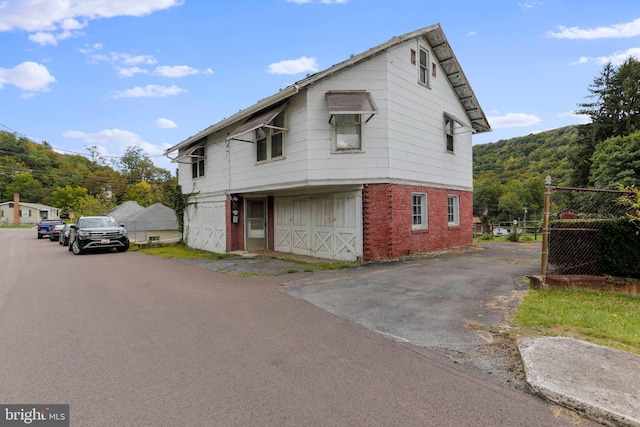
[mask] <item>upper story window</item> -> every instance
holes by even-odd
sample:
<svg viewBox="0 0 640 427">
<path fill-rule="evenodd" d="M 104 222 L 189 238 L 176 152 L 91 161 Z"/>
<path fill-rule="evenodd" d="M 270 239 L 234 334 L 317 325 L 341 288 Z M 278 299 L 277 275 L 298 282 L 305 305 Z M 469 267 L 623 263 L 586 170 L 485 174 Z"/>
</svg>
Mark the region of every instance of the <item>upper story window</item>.
<svg viewBox="0 0 640 427">
<path fill-rule="evenodd" d="M 427 194 L 423 193 L 412 193 L 412 229 L 424 229 L 428 228 L 428 213 L 427 198 Z"/>
<path fill-rule="evenodd" d="M 429 86 L 429 65 L 428 67 L 429 57 L 427 50 L 421 48 L 419 51 L 419 82 L 425 86 Z"/>
<path fill-rule="evenodd" d="M 193 179 L 203 177 L 205 172 L 205 146 L 203 145 L 193 150 L 190 156 L 191 157 L 192 177 Z"/>
<path fill-rule="evenodd" d="M 452 153 L 454 152 L 454 142 L 455 124 L 455 120 L 450 117 L 445 115 L 444 120 L 445 139 L 445 143 L 446 151 Z"/>
<path fill-rule="evenodd" d="M 361 129 L 361 114 L 341 114 L 335 116 L 333 124 L 335 143 L 334 151 L 362 150 Z"/>
<path fill-rule="evenodd" d="M 284 113 L 281 112 L 269 122 L 256 130 L 256 161 L 265 161 L 279 158 L 283 156 L 284 136 Z"/>
<path fill-rule="evenodd" d="M 284 111 L 287 103 L 264 110 L 249 117 L 246 121 L 227 136 L 227 140 L 235 140 L 252 143 L 255 142 L 256 152 L 256 162 L 262 162 L 285 157 L 284 156 L 285 135 L 287 130 L 285 127 L 285 115 Z M 255 140 L 253 141 L 246 137 L 240 138 L 242 136 L 251 132 L 255 132 Z"/>
<path fill-rule="evenodd" d="M 334 153 L 345 152 L 357 152 L 363 150 L 362 138 L 363 122 L 363 117 L 369 116 L 364 121 L 364 123 L 368 122 L 378 111 L 370 93 L 366 91 L 331 91 L 326 94 L 330 117 L 329 120 L 332 126 L 332 150 Z"/>
</svg>

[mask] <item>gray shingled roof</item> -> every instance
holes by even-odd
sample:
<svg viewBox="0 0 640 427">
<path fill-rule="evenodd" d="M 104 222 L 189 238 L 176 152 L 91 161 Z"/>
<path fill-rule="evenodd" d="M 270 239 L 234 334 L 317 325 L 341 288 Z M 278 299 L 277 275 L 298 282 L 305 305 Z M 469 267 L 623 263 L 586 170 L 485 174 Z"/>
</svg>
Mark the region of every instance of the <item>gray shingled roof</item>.
<svg viewBox="0 0 640 427">
<path fill-rule="evenodd" d="M 178 230 L 178 226 L 175 211 L 172 209 L 160 203 L 156 203 L 131 216 L 124 221 L 127 229 L 136 230 L 153 230 L 157 231 Z"/>
<path fill-rule="evenodd" d="M 141 206 L 135 201 L 127 201 L 122 203 L 115 208 L 105 213 L 107 215 L 114 217 L 115 220 L 120 223 L 125 222 L 131 217 L 146 209 Z"/>
</svg>

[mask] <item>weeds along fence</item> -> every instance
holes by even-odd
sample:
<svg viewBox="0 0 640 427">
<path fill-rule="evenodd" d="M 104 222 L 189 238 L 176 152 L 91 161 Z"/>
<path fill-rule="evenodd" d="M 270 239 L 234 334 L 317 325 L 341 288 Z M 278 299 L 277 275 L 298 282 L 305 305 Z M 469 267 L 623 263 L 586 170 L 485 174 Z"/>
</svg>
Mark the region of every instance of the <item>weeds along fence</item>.
<svg viewBox="0 0 640 427">
<path fill-rule="evenodd" d="M 551 177 L 547 177 L 545 184 L 545 199 L 544 208 L 542 258 L 541 272 L 543 276 L 552 275 L 614 275 L 618 268 L 617 264 L 625 263 L 625 259 L 620 259 L 621 247 L 613 247 L 624 243 L 616 236 L 635 235 L 629 227 L 633 227 L 626 220 L 629 209 L 618 201 L 619 197 L 630 194 L 624 191 L 552 186 Z"/>
</svg>

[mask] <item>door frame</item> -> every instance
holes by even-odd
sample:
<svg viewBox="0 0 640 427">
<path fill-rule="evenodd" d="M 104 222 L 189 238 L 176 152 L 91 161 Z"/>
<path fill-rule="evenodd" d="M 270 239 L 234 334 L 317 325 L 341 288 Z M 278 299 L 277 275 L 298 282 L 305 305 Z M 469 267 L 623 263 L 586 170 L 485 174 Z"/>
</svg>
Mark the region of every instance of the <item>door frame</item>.
<svg viewBox="0 0 640 427">
<path fill-rule="evenodd" d="M 245 239 L 244 246 L 246 251 L 255 250 L 268 250 L 268 199 L 265 197 L 252 197 L 244 199 L 244 235 Z M 264 235 L 264 238 L 250 238 L 256 243 L 263 239 L 263 243 L 260 249 L 256 248 L 252 245 L 249 248 L 250 232 L 249 227 L 250 221 L 258 219 L 250 216 L 250 207 L 253 202 L 262 202 L 263 206 Z"/>
</svg>

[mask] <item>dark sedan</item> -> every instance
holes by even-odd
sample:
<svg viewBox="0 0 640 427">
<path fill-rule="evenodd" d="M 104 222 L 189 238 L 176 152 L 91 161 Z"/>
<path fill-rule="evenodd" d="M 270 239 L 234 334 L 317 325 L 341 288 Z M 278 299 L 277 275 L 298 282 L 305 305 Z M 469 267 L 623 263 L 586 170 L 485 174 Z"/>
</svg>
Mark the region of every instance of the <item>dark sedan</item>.
<svg viewBox="0 0 640 427">
<path fill-rule="evenodd" d="M 65 224 L 60 233 L 58 240 L 60 245 L 67 246 L 69 245 L 69 233 L 71 224 Z"/>
<path fill-rule="evenodd" d="M 62 230 L 64 228 L 64 224 L 57 224 L 52 228 L 50 233 L 49 236 L 50 241 L 58 241 Z"/>
</svg>

